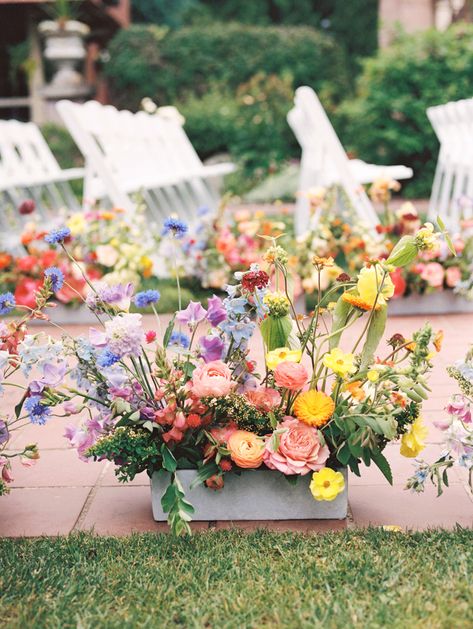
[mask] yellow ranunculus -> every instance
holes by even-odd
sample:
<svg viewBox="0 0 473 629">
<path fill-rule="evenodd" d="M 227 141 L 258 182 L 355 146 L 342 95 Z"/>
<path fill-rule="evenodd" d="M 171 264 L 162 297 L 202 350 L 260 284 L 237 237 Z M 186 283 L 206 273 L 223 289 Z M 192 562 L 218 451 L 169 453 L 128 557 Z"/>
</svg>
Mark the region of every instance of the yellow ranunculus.
<svg viewBox="0 0 473 629">
<path fill-rule="evenodd" d="M 364 267 L 358 276 L 357 286 L 358 294 L 363 301 L 372 306 L 375 304 L 383 306 L 389 298 L 393 296 L 394 292 L 394 285 L 389 275 L 386 275 L 380 292 L 380 289 L 383 276 L 383 273 L 379 266 L 375 265 L 369 267 Z"/>
<path fill-rule="evenodd" d="M 266 364 L 269 370 L 273 370 L 282 362 L 286 361 L 295 362 L 300 362 L 302 355 L 301 350 L 292 350 L 286 347 L 278 348 L 271 351 L 266 354 Z"/>
<path fill-rule="evenodd" d="M 332 501 L 345 489 L 345 482 L 343 474 L 327 467 L 326 467 L 314 473 L 310 484 L 310 490 L 315 500 L 320 501 Z"/>
<path fill-rule="evenodd" d="M 419 416 L 411 425 L 409 431 L 404 434 L 401 439 L 401 446 L 400 451 L 401 455 L 410 458 L 414 458 L 418 456 L 421 451 L 425 448 L 425 439 L 427 436 L 428 430 Z"/>
<path fill-rule="evenodd" d="M 330 369 L 336 374 L 343 377 L 348 374 L 353 374 L 356 370 L 354 363 L 354 355 L 350 353 L 345 353 L 339 348 L 337 347 L 332 349 L 330 353 L 325 354 L 323 360 L 323 364 Z"/>
<path fill-rule="evenodd" d="M 367 372 L 367 378 L 370 382 L 374 383 L 375 382 L 379 379 L 379 373 L 376 369 L 372 369 Z"/>
</svg>

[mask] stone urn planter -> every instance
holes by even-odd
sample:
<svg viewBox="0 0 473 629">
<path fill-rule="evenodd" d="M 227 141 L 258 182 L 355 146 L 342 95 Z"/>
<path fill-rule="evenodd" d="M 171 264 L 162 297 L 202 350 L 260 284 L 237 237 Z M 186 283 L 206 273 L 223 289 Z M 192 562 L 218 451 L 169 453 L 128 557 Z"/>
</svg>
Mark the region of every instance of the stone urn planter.
<svg viewBox="0 0 473 629">
<path fill-rule="evenodd" d="M 61 96 L 66 95 L 68 90 L 75 93 L 88 89 L 84 82 L 82 73 L 78 71 L 86 56 L 84 41 L 90 30 L 86 24 L 75 20 L 67 20 L 63 22 L 54 20 L 45 20 L 38 25 L 38 31 L 45 41 L 44 57 L 52 63 L 55 72 L 49 84 L 45 89 L 49 93 L 58 92 Z"/>
<path fill-rule="evenodd" d="M 225 486 L 219 491 L 212 490 L 203 485 L 199 485 L 191 489 L 190 486 L 198 473 L 194 470 L 178 470 L 177 475 L 183 486 L 187 498 L 195 509 L 193 521 L 265 520 L 328 519 L 346 519 L 348 504 L 348 481 L 346 469 L 341 469 L 345 479 L 345 489 L 331 502 L 314 500 L 309 488 L 312 474 L 301 476 L 296 484 L 289 483 L 280 473 L 265 469 L 243 470 L 241 475 L 225 474 Z M 167 521 L 167 514 L 162 511 L 161 498 L 169 483 L 169 473 L 154 473 L 151 479 L 152 508 L 155 521 Z"/>
</svg>

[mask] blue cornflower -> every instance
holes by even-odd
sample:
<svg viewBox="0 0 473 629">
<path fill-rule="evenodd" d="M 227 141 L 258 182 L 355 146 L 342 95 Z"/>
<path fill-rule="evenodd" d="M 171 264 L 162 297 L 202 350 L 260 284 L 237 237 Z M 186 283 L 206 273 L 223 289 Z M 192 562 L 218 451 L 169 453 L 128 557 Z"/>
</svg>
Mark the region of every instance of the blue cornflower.
<svg viewBox="0 0 473 629">
<path fill-rule="evenodd" d="M 62 227 L 60 228 L 51 230 L 44 238 L 45 242 L 49 244 L 56 244 L 64 242 L 66 238 L 70 237 L 71 233 L 70 229 L 66 227 Z"/>
<path fill-rule="evenodd" d="M 188 226 L 182 221 L 177 218 L 169 217 L 164 222 L 162 234 L 163 236 L 172 235 L 178 239 L 182 238 L 188 231 Z"/>
<path fill-rule="evenodd" d="M 62 271 L 57 267 L 48 267 L 44 272 L 45 276 L 50 279 L 53 292 L 59 291 L 62 287 L 64 283 L 64 275 Z"/>
<path fill-rule="evenodd" d="M 0 315 L 4 315 L 10 313 L 16 305 L 15 297 L 11 292 L 7 292 L 0 295 Z"/>
<path fill-rule="evenodd" d="M 160 298 L 160 294 L 158 290 L 154 290 L 150 289 L 145 291 L 139 292 L 134 296 L 134 302 L 138 308 L 144 308 L 150 305 L 158 302 Z"/>
<path fill-rule="evenodd" d="M 107 368 L 111 366 L 120 360 L 120 356 L 116 354 L 109 349 L 105 349 L 102 353 L 98 355 L 96 362 L 99 367 Z"/>
<path fill-rule="evenodd" d="M 189 336 L 184 333 L 178 331 L 174 331 L 171 335 L 168 343 L 168 347 L 180 347 L 185 349 L 189 348 L 190 344 L 190 340 Z"/>
<path fill-rule="evenodd" d="M 29 416 L 30 420 L 33 424 L 44 425 L 51 414 L 51 410 L 49 406 L 44 405 L 41 400 L 41 396 L 37 395 L 28 397 L 24 404 L 25 408 Z"/>
</svg>

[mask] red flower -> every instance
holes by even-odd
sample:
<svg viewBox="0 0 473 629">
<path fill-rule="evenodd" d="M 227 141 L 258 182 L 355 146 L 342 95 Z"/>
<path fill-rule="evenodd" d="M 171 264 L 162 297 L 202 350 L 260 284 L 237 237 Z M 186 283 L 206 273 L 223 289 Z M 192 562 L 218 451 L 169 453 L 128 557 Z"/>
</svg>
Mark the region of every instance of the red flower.
<svg viewBox="0 0 473 629">
<path fill-rule="evenodd" d="M 10 265 L 12 261 L 12 257 L 8 254 L 3 252 L 1 253 L 0 254 L 0 270 L 2 270 L 6 268 Z"/>
<path fill-rule="evenodd" d="M 261 271 L 250 271 L 244 274 L 241 281 L 242 287 L 248 291 L 252 293 L 257 288 L 261 289 L 266 287 L 269 283 L 269 278 L 268 274 L 264 271 L 260 270 Z"/>
<path fill-rule="evenodd" d="M 27 255 L 16 260 L 16 264 L 19 270 L 26 273 L 31 272 L 34 268 L 37 265 L 38 261 L 36 257 L 31 255 Z"/>
<path fill-rule="evenodd" d="M 145 337 L 147 343 L 152 343 L 156 338 L 156 332 L 151 330 L 151 331 L 146 332 Z"/>
<path fill-rule="evenodd" d="M 187 416 L 186 423 L 189 428 L 197 428 L 201 426 L 202 422 L 200 416 L 194 413 Z"/>
<path fill-rule="evenodd" d="M 82 279 L 78 279 L 71 275 L 66 275 L 65 282 L 63 286 L 60 290 L 56 292 L 56 298 L 61 302 L 66 304 L 71 302 L 75 300 L 80 300 L 78 293 L 84 297 L 85 281 Z"/>
<path fill-rule="evenodd" d="M 220 467 L 222 470 L 223 471 L 227 472 L 231 470 L 232 468 L 232 464 L 230 460 L 226 459 L 222 459 L 220 462 Z"/>
<path fill-rule="evenodd" d="M 42 252 L 42 253 L 38 261 L 42 269 L 45 269 L 51 266 L 55 265 L 58 256 L 56 251 L 49 250 Z"/>
<path fill-rule="evenodd" d="M 394 285 L 394 293 L 393 297 L 400 297 L 405 293 L 407 285 L 405 280 L 402 274 L 402 269 L 398 267 L 395 271 L 390 274 L 392 281 Z"/>
<path fill-rule="evenodd" d="M 34 200 L 30 199 L 25 199 L 20 205 L 18 209 L 19 209 L 19 213 L 22 215 L 27 215 L 33 213 L 35 210 L 35 204 Z"/>
<path fill-rule="evenodd" d="M 34 309 L 36 306 L 35 296 L 35 292 L 43 285 L 43 281 L 25 277 L 18 284 L 14 293 L 16 302 L 18 305 L 22 305 Z"/>
</svg>

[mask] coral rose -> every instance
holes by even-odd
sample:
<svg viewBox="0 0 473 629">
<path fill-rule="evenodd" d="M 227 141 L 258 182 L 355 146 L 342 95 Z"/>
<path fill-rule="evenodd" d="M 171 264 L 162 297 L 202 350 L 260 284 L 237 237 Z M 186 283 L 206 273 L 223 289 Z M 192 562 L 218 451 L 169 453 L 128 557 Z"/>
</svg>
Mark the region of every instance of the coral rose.
<svg viewBox="0 0 473 629">
<path fill-rule="evenodd" d="M 449 267 L 446 271 L 446 283 L 448 287 L 453 288 L 460 282 L 461 278 L 461 271 L 458 266 Z"/>
<path fill-rule="evenodd" d="M 306 368 L 301 364 L 288 361 L 284 361 L 275 367 L 274 376 L 276 385 L 280 387 L 295 391 L 302 389 L 307 382 L 308 376 Z"/>
<path fill-rule="evenodd" d="M 259 388 L 246 391 L 245 396 L 251 404 L 253 404 L 259 411 L 268 412 L 281 404 L 281 396 L 279 392 L 272 388 L 260 387 Z"/>
<path fill-rule="evenodd" d="M 232 373 L 228 366 L 223 361 L 214 361 L 200 366 L 195 369 L 192 379 L 192 390 L 195 395 L 199 397 L 209 396 L 216 397 L 222 397 L 228 394 L 233 388 L 235 383 L 231 381 Z"/>
<path fill-rule="evenodd" d="M 262 464 L 265 446 L 263 440 L 255 434 L 251 432 L 243 430 L 237 430 L 232 434 L 228 440 L 227 445 L 231 458 L 238 467 L 243 468 L 258 468 Z"/>
<path fill-rule="evenodd" d="M 282 423 L 278 425 L 278 430 L 283 430 L 279 438 L 279 442 L 275 450 L 275 439 L 271 437 L 267 440 L 264 451 L 263 460 L 267 467 L 278 470 L 286 475 L 298 474 L 302 475 L 322 469 L 329 456 L 329 450 L 326 445 L 322 446 L 319 440 L 317 429 L 309 426 L 292 417 L 286 417 Z"/>
</svg>

